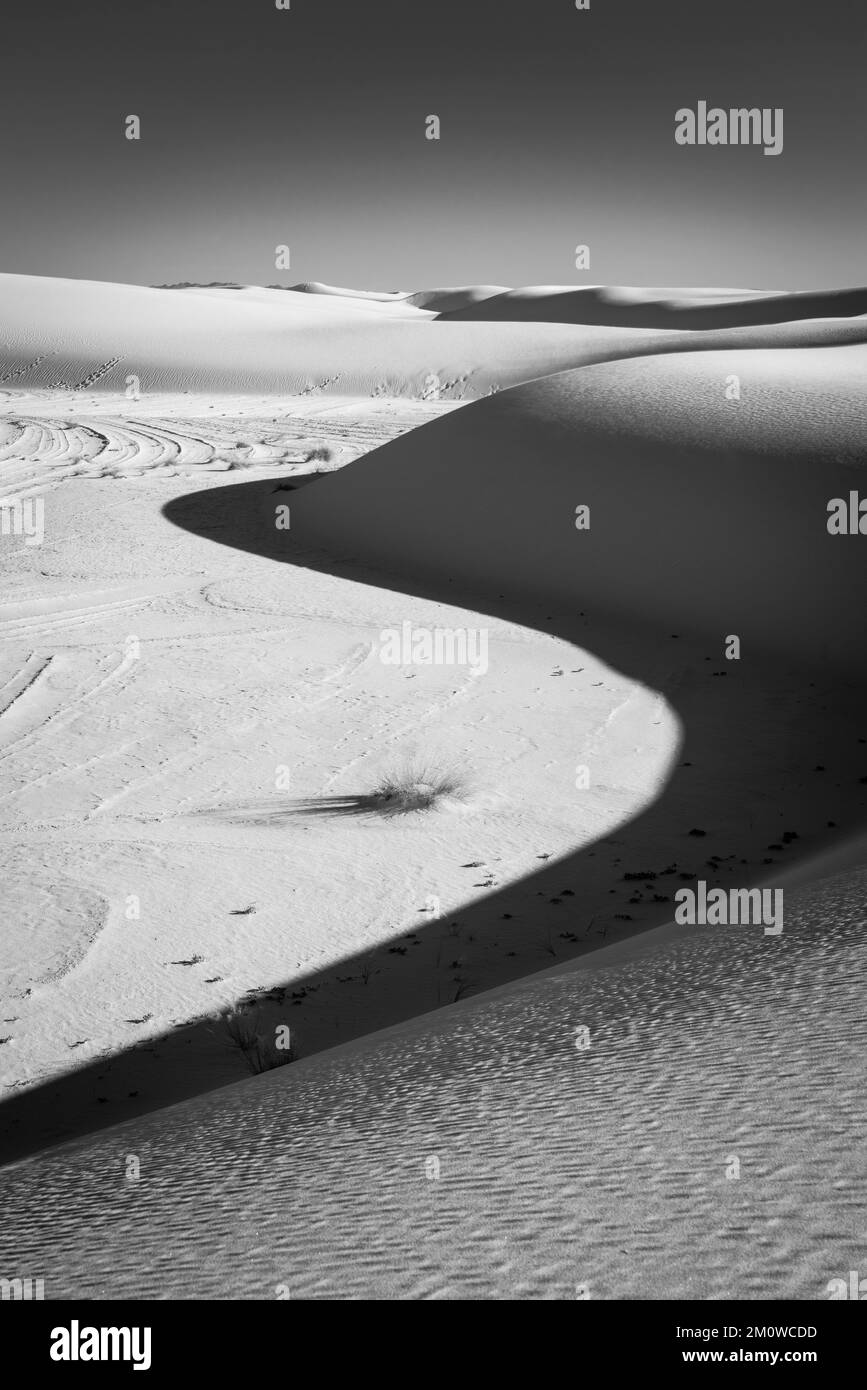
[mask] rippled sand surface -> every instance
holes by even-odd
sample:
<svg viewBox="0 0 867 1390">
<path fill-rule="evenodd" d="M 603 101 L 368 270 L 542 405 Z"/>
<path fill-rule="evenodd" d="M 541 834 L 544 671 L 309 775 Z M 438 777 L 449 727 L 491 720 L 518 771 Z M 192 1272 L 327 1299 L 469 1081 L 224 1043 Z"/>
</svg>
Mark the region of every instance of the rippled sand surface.
<svg viewBox="0 0 867 1390">
<path fill-rule="evenodd" d="M 858 869 L 786 892 L 784 933 L 765 937 L 761 927 L 668 928 L 327 1053 L 15 1164 L 0 1174 L 2 1272 L 45 1277 L 48 1298 L 372 1298 L 568 1299 L 583 1296 L 606 1299 L 826 1299 L 826 1283 L 862 1263 L 865 995 L 864 910 L 867 870 Z"/>
</svg>

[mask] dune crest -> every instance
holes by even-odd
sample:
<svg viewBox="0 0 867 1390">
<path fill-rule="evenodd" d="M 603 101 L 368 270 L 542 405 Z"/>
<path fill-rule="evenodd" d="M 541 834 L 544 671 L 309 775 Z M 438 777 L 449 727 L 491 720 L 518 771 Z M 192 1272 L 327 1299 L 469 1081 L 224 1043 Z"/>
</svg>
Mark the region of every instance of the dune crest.
<svg viewBox="0 0 867 1390">
<path fill-rule="evenodd" d="M 867 366 L 867 347 L 850 347 L 676 354 L 589 366 L 524 385 L 440 419 L 299 494 L 292 535 L 299 545 L 318 544 L 406 576 L 449 576 L 457 592 L 510 596 L 528 602 L 626 615 L 663 632 L 689 630 L 708 637 L 720 649 L 726 633 L 738 633 L 756 655 L 783 651 L 863 670 L 865 654 L 853 637 L 850 606 L 864 590 L 863 557 L 826 529 L 828 501 L 865 481 L 867 419 L 859 407 Z M 576 507 L 590 507 L 590 528 L 576 531 Z M 728 399 L 726 385 L 732 378 L 741 383 L 742 399 Z"/>
<path fill-rule="evenodd" d="M 537 286 L 511 290 L 443 311 L 443 316 L 452 320 L 473 320 L 591 324 L 625 328 L 708 330 L 781 323 L 797 320 L 848 317 L 867 314 L 867 289 L 859 288 L 831 291 L 784 294 L 756 291 L 634 290 L 610 287 Z"/>
</svg>

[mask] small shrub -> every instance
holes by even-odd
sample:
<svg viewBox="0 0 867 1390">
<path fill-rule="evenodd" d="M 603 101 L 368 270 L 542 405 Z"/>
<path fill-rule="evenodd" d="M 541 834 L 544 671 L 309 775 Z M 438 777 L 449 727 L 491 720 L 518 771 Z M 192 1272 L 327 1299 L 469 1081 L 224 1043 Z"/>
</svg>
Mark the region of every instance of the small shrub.
<svg viewBox="0 0 867 1390">
<path fill-rule="evenodd" d="M 408 763 L 400 768 L 385 773 L 371 794 L 370 799 L 373 808 L 383 815 L 398 815 L 430 810 L 450 801 L 464 801 L 468 794 L 468 783 L 460 770 L 423 763 Z"/>
<path fill-rule="evenodd" d="M 251 1072 L 257 1074 L 285 1065 L 295 1060 L 295 1046 L 283 1049 L 277 1047 L 275 1037 L 263 1031 L 258 1020 L 242 1010 L 236 1010 L 225 1015 L 223 1020 L 226 1035 L 230 1044 L 240 1052 Z"/>
</svg>

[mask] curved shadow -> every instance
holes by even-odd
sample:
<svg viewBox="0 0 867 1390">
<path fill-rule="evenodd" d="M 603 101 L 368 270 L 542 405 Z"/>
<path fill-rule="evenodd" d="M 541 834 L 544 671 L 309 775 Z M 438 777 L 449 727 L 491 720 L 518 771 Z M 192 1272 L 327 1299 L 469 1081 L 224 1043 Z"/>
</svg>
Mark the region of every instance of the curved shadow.
<svg viewBox="0 0 867 1390">
<path fill-rule="evenodd" d="M 453 606 L 457 603 L 573 643 L 665 696 L 685 731 L 680 760 L 656 800 L 609 836 L 477 901 L 446 922 L 431 921 L 402 938 L 237 1001 L 285 1023 L 287 1006 L 303 1012 L 314 994 L 331 1023 L 311 1027 L 304 1055 L 396 1023 L 438 1005 L 570 959 L 599 945 L 671 920 L 674 885 L 704 876 L 725 887 L 758 883 L 867 825 L 867 788 L 852 761 L 853 740 L 864 733 L 862 672 L 822 668 L 821 659 L 753 662 L 721 671 L 719 630 L 712 627 L 687 637 L 610 611 L 527 601 L 519 567 L 500 595 L 456 570 L 452 551 L 438 576 L 417 568 L 379 572 L 330 550 L 312 548 L 273 526 L 274 478 L 187 493 L 164 508 L 172 524 L 234 549 Z M 3 1162 L 237 1079 L 210 1071 L 219 1041 L 214 1020 L 200 1020 L 26 1092 L 1 1106 Z M 303 816 L 368 814 L 371 797 L 361 794 L 305 803 L 259 805 L 251 813 L 272 821 Z M 499 974 L 474 979 L 469 940 L 491 941 L 508 918 L 520 930 L 524 948 L 504 955 Z M 377 478 L 371 464 L 406 447 L 409 435 L 304 489 L 304 498 L 322 492 L 325 508 L 344 474 Z M 432 949 L 445 950 L 454 931 L 461 932 L 462 972 L 446 980 L 431 975 Z M 655 536 L 636 559 L 651 577 L 660 542 Z M 417 432 L 448 442 L 439 420 Z M 856 615 L 867 587 L 863 577 L 850 597 Z M 199 1069 L 184 1067 L 194 1042 Z M 225 815 L 244 815 L 244 807 L 225 809 Z"/>
</svg>

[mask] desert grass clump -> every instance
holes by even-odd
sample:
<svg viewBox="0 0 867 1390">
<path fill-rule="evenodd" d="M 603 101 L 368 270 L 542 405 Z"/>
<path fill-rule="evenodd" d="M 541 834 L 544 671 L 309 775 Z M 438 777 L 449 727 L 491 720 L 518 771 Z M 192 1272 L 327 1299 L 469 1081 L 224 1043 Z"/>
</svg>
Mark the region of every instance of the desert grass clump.
<svg viewBox="0 0 867 1390">
<path fill-rule="evenodd" d="M 334 452 L 328 445 L 318 445 L 307 451 L 303 462 L 307 463 L 317 461 L 329 462 L 333 460 L 334 456 Z"/>
<path fill-rule="evenodd" d="M 230 1044 L 241 1053 L 250 1071 L 254 1074 L 259 1074 L 294 1061 L 296 1056 L 294 1046 L 278 1048 L 275 1034 L 269 1036 L 262 1028 L 259 1021 L 243 1010 L 236 1010 L 226 1014 L 223 1019 L 225 1034 Z"/>
<path fill-rule="evenodd" d="M 459 769 L 428 763 L 408 762 L 400 767 L 386 772 L 372 791 L 370 798 L 371 806 L 380 814 L 388 816 L 433 810 L 449 803 L 466 800 L 469 790 L 467 779 Z"/>
</svg>

